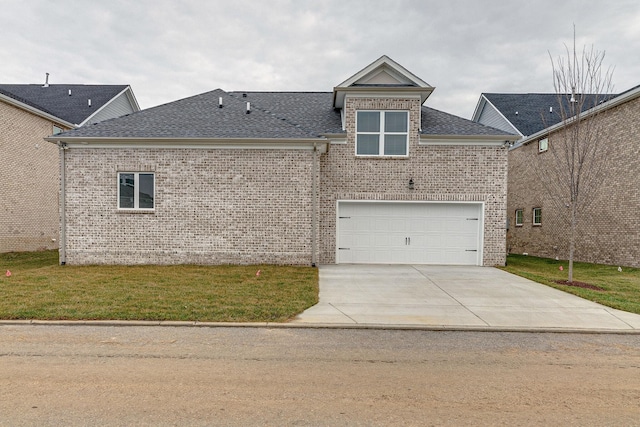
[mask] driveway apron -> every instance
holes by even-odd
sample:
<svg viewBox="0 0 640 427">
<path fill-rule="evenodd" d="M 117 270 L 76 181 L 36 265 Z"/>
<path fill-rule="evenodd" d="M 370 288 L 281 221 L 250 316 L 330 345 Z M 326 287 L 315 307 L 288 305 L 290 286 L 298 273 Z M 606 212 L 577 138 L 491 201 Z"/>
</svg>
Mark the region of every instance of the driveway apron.
<svg viewBox="0 0 640 427">
<path fill-rule="evenodd" d="M 292 322 L 301 324 L 419 326 L 450 328 L 491 329 L 572 329 L 625 331 L 640 330 L 640 316 L 606 307 L 491 267 L 411 265 L 324 265 L 319 267 L 320 286 L 319 303 L 297 316 Z"/>
</svg>

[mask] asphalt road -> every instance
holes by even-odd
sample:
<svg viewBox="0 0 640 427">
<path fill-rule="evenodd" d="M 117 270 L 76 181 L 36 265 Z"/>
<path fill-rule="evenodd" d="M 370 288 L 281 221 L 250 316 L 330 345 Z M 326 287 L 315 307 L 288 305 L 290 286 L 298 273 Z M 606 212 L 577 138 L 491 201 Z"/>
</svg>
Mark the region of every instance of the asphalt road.
<svg viewBox="0 0 640 427">
<path fill-rule="evenodd" d="M 614 335 L 304 329 L 48 326 L 0 326 L 0 426 L 169 425 L 189 426 L 314 425 L 510 425 L 640 425 L 640 338 L 636 335 Z"/>
</svg>

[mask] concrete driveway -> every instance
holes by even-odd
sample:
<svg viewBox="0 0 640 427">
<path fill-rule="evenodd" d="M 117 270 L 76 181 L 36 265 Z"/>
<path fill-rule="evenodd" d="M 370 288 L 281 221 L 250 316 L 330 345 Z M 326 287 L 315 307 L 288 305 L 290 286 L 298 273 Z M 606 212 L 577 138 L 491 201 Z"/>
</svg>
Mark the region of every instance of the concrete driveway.
<svg viewBox="0 0 640 427">
<path fill-rule="evenodd" d="M 332 325 L 384 325 L 463 329 L 520 330 L 533 330 L 548 329 L 633 331 L 640 330 L 640 316 L 609 308 L 491 267 L 408 265 L 327 265 L 319 267 L 320 287 L 320 302 L 294 319 L 292 323 Z"/>
</svg>

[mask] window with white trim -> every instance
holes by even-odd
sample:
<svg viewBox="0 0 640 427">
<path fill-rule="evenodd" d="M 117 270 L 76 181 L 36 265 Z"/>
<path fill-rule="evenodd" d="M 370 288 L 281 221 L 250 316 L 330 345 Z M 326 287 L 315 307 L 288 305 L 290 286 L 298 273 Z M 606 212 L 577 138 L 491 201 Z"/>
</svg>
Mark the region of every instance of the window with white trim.
<svg viewBox="0 0 640 427">
<path fill-rule="evenodd" d="M 515 225 L 518 226 L 522 226 L 523 224 L 523 209 L 516 209 L 515 212 Z"/>
<path fill-rule="evenodd" d="M 533 225 L 535 226 L 539 226 L 541 225 L 542 215 L 542 209 L 540 208 L 535 208 L 534 207 L 532 216 L 533 218 Z"/>
<path fill-rule="evenodd" d="M 118 209 L 150 210 L 154 210 L 155 177 L 155 173 L 145 172 L 118 172 Z"/>
<path fill-rule="evenodd" d="M 543 138 L 538 141 L 538 144 L 539 152 L 546 152 L 548 149 L 549 144 L 548 142 L 548 138 Z"/>
<path fill-rule="evenodd" d="M 356 120 L 356 155 L 361 156 L 408 156 L 408 139 L 409 117 L 408 111 L 357 111 Z"/>
</svg>

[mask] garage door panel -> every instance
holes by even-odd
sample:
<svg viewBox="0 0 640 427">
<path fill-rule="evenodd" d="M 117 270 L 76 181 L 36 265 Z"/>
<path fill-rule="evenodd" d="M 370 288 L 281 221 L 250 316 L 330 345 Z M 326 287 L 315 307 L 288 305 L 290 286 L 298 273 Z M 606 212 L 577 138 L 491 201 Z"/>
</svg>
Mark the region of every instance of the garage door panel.
<svg viewBox="0 0 640 427">
<path fill-rule="evenodd" d="M 482 205 L 466 203 L 362 202 L 339 202 L 338 246 L 349 250 L 338 250 L 338 263 L 414 263 L 437 264 L 460 264 L 481 265 L 481 223 Z"/>
</svg>

